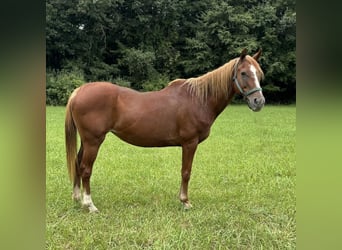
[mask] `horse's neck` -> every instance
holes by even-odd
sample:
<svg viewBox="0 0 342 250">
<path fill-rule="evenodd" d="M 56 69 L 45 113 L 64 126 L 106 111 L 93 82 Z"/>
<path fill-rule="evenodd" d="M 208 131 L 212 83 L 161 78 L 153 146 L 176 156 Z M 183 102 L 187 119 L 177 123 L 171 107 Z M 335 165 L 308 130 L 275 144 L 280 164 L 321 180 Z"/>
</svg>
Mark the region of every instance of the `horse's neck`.
<svg viewBox="0 0 342 250">
<path fill-rule="evenodd" d="M 229 92 L 231 93 L 227 93 L 227 95 L 219 98 L 214 98 L 216 97 L 210 96 L 208 98 L 208 106 L 212 113 L 213 113 L 215 119 L 219 114 L 221 114 L 223 111 L 231 101 L 234 96 L 234 92 L 233 90 Z"/>
</svg>

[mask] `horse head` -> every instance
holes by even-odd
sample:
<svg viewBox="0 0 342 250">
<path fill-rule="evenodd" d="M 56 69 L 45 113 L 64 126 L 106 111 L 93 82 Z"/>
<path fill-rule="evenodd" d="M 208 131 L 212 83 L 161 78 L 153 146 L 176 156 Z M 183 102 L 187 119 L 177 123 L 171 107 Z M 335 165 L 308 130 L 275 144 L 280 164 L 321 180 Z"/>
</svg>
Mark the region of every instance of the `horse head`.
<svg viewBox="0 0 342 250">
<path fill-rule="evenodd" d="M 260 111 L 264 105 L 265 99 L 262 93 L 262 89 L 260 86 L 260 82 L 263 77 L 263 73 L 257 61 L 261 54 L 261 49 L 252 57 L 247 54 L 247 49 L 243 49 L 239 57 L 236 61 L 234 67 L 234 72 L 233 79 L 235 83 L 235 92 L 240 93 L 243 95 L 250 109 L 254 111 Z"/>
</svg>

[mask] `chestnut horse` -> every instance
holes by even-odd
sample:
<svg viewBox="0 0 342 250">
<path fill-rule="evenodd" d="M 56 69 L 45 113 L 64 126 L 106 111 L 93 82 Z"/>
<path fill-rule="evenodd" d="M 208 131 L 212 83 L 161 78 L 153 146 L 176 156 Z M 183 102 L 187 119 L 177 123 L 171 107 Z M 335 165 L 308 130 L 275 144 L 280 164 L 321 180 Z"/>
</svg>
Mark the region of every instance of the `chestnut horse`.
<svg viewBox="0 0 342 250">
<path fill-rule="evenodd" d="M 169 83 L 167 87 L 159 91 L 141 93 L 128 88 L 118 86 L 114 84 L 105 82 L 97 82 L 85 84 L 75 90 L 70 97 L 66 109 L 65 129 L 67 162 L 70 178 L 73 183 L 73 193 L 72 198 L 79 201 L 92 212 L 98 211 L 91 198 L 90 191 L 90 180 L 93 164 L 96 158 L 100 146 L 104 140 L 107 133 L 111 132 L 124 141 L 137 146 L 148 147 L 182 146 L 182 156 L 181 181 L 179 197 L 186 210 L 191 207 L 188 195 L 188 187 L 194 155 L 198 144 L 209 136 L 211 126 L 217 117 L 230 102 L 236 93 L 243 95 L 250 109 L 254 111 L 260 111 L 265 102 L 259 82 L 263 77 L 263 73 L 257 61 L 261 54 L 261 49 L 253 57 L 246 54 L 248 50 L 244 49 L 239 56 L 220 67 L 197 78 L 183 79 L 177 79 Z M 80 148 L 77 154 L 77 130 L 80 137 Z M 81 180 L 83 187 L 83 199 L 81 199 Z"/>
</svg>

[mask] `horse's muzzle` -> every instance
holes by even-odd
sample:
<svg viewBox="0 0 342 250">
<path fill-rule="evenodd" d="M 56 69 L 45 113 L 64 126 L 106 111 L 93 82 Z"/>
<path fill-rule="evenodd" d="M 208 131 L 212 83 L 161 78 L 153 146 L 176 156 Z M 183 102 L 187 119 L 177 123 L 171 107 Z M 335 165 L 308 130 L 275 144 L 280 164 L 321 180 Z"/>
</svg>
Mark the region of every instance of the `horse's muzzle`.
<svg viewBox="0 0 342 250">
<path fill-rule="evenodd" d="M 256 112 L 260 111 L 263 107 L 265 103 L 265 99 L 262 94 L 260 96 L 256 96 L 252 95 L 248 97 L 247 98 L 247 103 L 249 107 L 252 111 Z"/>
</svg>

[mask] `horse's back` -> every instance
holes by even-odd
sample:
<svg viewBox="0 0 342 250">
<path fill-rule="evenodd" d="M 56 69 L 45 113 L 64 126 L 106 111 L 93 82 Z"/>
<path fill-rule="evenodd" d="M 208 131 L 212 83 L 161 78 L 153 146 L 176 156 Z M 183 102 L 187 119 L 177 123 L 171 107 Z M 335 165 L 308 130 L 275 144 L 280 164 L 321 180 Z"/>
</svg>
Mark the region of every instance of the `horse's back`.
<svg viewBox="0 0 342 250">
<path fill-rule="evenodd" d="M 90 82 L 92 83 L 87 83 L 75 90 L 76 93 L 71 94 L 74 95 L 73 106 L 80 111 L 80 110 L 84 110 L 86 112 L 96 111 L 97 112 L 101 110 L 104 111 L 112 110 L 112 105 L 117 102 L 119 97 L 125 96 L 125 98 L 129 98 L 134 97 L 140 94 L 140 93 L 136 91 L 129 88 L 119 86 L 115 84 L 108 82 Z"/>
<path fill-rule="evenodd" d="M 77 92 L 74 94 L 74 98 L 78 98 L 73 102 L 76 102 L 80 104 L 78 105 L 85 105 L 86 103 L 93 102 L 99 103 L 99 99 L 103 101 L 105 97 L 107 97 L 115 95 L 117 91 L 118 86 L 108 82 L 90 82 L 92 83 L 87 83 L 75 90 Z M 87 100 L 87 102 L 84 101 Z"/>
</svg>

